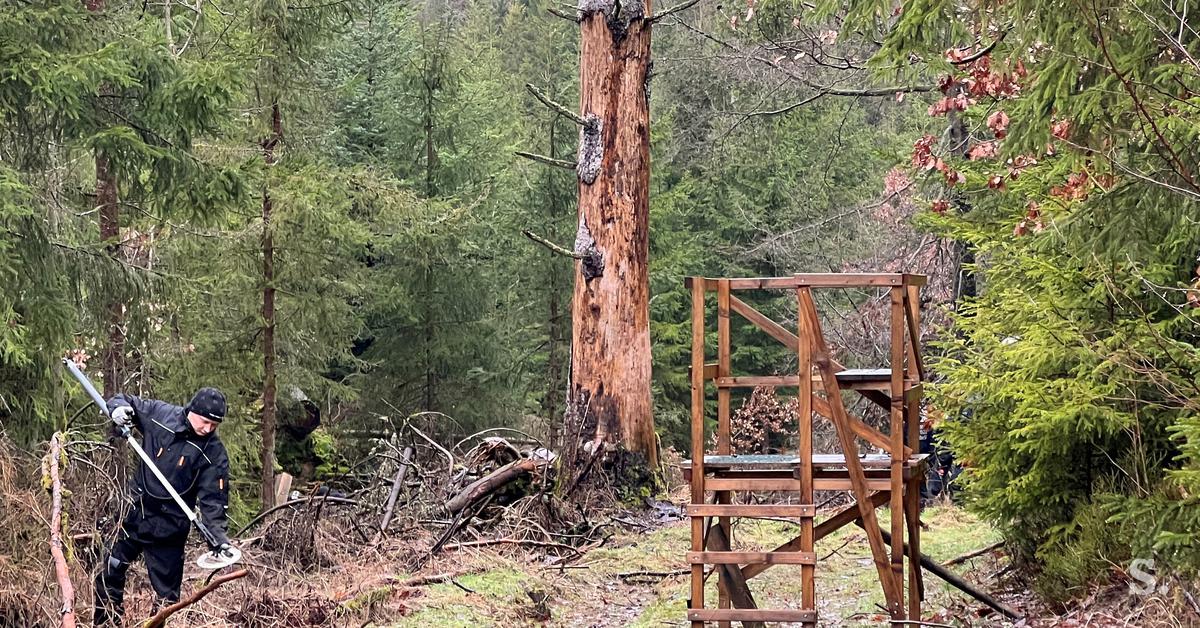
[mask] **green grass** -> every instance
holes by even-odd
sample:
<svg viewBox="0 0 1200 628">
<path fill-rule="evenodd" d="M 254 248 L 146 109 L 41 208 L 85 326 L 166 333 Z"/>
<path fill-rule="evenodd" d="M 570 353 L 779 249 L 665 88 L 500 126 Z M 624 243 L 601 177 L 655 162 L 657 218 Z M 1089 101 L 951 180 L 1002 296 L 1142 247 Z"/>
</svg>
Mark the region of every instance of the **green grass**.
<svg viewBox="0 0 1200 628">
<path fill-rule="evenodd" d="M 588 625 L 650 627 L 685 625 L 685 611 L 689 590 L 688 576 L 667 577 L 656 584 L 628 584 L 617 578 L 619 573 L 637 571 L 671 571 L 685 568 L 685 552 L 690 548 L 690 529 L 686 521 L 650 532 L 629 532 L 617 536 L 605 547 L 593 550 L 575 564 L 584 567 L 561 572 L 488 554 L 471 559 L 494 565 L 481 574 L 459 578 L 459 583 L 475 592 L 471 594 L 449 583 L 428 587 L 424 596 L 410 601 L 417 610 L 395 625 L 409 627 L 506 625 L 510 626 L 541 625 L 526 616 L 530 601 L 525 591 L 539 589 L 552 594 L 553 626 Z M 882 618 L 876 604 L 882 604 L 883 598 L 864 532 L 850 525 L 821 540 L 815 549 L 822 560 L 817 567 L 818 609 L 822 625 L 879 625 Z M 922 552 L 941 562 L 1000 539 L 988 525 L 955 507 L 934 507 L 923 510 L 922 519 L 929 527 L 922 532 Z M 775 566 L 750 582 L 760 607 L 797 607 L 800 599 L 799 566 Z M 768 550 L 799 535 L 799 526 L 783 522 L 739 520 L 733 531 L 735 550 Z M 931 575 L 926 575 L 926 616 L 963 595 Z M 716 581 L 711 578 L 706 590 L 707 607 L 714 607 L 717 598 Z M 881 509 L 880 523 L 886 528 L 889 519 Z"/>
</svg>

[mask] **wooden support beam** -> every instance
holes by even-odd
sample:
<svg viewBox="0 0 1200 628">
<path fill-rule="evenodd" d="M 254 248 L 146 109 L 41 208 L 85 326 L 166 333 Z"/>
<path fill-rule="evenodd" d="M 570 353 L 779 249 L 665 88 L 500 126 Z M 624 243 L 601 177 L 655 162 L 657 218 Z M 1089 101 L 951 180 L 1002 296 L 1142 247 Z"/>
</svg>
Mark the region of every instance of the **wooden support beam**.
<svg viewBox="0 0 1200 628">
<path fill-rule="evenodd" d="M 725 376 L 717 377 L 715 382 L 719 392 L 724 389 L 739 387 L 740 388 L 756 388 L 761 386 L 770 387 L 795 387 L 800 385 L 800 378 L 794 375 L 786 376 L 745 376 L 729 377 Z"/>
<path fill-rule="evenodd" d="M 728 279 L 733 290 L 776 289 L 793 289 L 801 287 L 830 288 L 858 288 L 904 286 L 922 286 L 927 284 L 927 277 L 923 275 L 892 273 L 804 273 L 786 277 L 767 277 L 733 278 Z M 686 288 L 690 289 L 697 283 L 705 283 L 707 291 L 716 291 L 715 280 L 688 276 L 684 281 Z"/>
<path fill-rule="evenodd" d="M 756 604 L 741 569 L 735 564 L 723 563 L 717 565 L 717 570 L 719 574 L 719 588 L 723 590 L 731 605 L 739 609 L 748 610 L 756 610 Z M 714 554 L 721 555 L 733 553 L 729 551 L 731 547 L 730 540 L 721 524 L 710 527 L 708 538 L 708 547 L 715 551 L 705 552 L 689 552 L 688 555 L 694 571 L 698 566 L 703 571 L 704 562 L 692 562 L 689 557 L 695 554 Z M 755 620 L 743 620 L 743 628 L 765 628 L 765 625 Z M 692 606 L 693 610 L 703 610 L 703 604 Z M 693 518 L 693 522 L 702 520 Z M 707 561 L 711 564 L 716 561 Z"/>
<path fill-rule="evenodd" d="M 718 381 L 731 375 L 730 288 L 729 279 L 719 279 L 717 283 L 718 349 Z M 727 387 L 718 387 L 718 412 L 717 451 L 718 455 L 728 455 L 732 454 L 731 443 L 731 390 Z M 721 569 L 719 578 L 720 582 L 718 607 L 724 609 L 731 608 L 732 602 L 728 589 L 739 584 L 729 582 L 730 577 L 734 575 L 731 570 Z M 726 539 L 732 540 L 731 519 L 727 516 L 721 516 L 717 522 Z M 730 504 L 732 495 L 729 491 L 718 491 L 714 497 L 719 504 Z M 720 622 L 720 628 L 729 628 L 728 622 Z M 745 583 L 742 579 L 740 586 L 745 587 Z M 740 570 L 735 574 L 740 579 Z M 750 595 L 747 588 L 746 595 Z"/>
<path fill-rule="evenodd" d="M 891 523 L 891 569 L 898 593 L 899 605 L 892 608 L 892 619 L 905 619 L 906 609 L 903 605 L 904 589 L 904 555 L 903 544 L 905 511 L 903 465 L 906 458 L 904 439 L 905 435 L 904 420 L 906 412 L 904 402 L 905 350 L 905 330 L 904 291 L 903 287 L 893 287 L 890 291 L 890 427 L 890 445 L 887 449 L 891 456 L 890 474 L 891 488 L 890 503 Z"/>
<path fill-rule="evenodd" d="M 695 517 L 699 516 L 774 517 L 815 517 L 815 506 L 811 504 L 707 504 L 699 505 L 691 504 L 686 507 L 687 516 Z"/>
<path fill-rule="evenodd" d="M 897 591 L 898 581 L 894 578 L 875 512 L 869 501 L 869 486 L 857 457 L 857 448 L 842 401 L 833 366 L 811 295 L 801 292 L 799 298 L 801 305 L 799 315 L 807 319 L 805 324 L 812 332 L 814 362 L 823 379 L 826 395 L 831 405 L 834 425 L 845 457 L 848 474 L 859 509 L 889 611 L 894 616 L 903 612 L 901 599 L 902 591 Z"/>
<path fill-rule="evenodd" d="M 703 503 L 705 495 L 705 478 L 703 461 L 705 453 L 704 407 L 705 313 L 705 282 L 701 277 L 691 284 L 692 296 L 692 330 L 691 421 L 691 446 L 694 465 L 691 480 L 691 503 L 696 504 Z M 704 608 L 704 580 L 703 565 L 691 565 L 691 595 L 688 608 L 699 609 Z M 693 551 L 704 551 L 704 519 L 693 519 L 691 523 L 691 546 Z M 693 622 L 693 628 L 703 628 L 703 622 Z"/>
<path fill-rule="evenodd" d="M 798 456 L 803 460 L 799 476 L 801 487 L 801 499 L 810 504 L 814 499 L 813 449 L 812 426 L 813 411 L 812 344 L 809 338 L 814 331 L 807 326 L 805 317 L 798 317 L 798 340 L 797 344 L 798 372 L 802 376 L 800 384 L 797 422 L 799 434 Z M 801 567 L 801 608 L 815 612 L 816 606 L 815 575 L 815 564 Z M 801 523 L 800 550 L 806 553 L 813 552 L 815 548 L 815 536 L 812 518 L 804 518 Z M 810 288 L 797 288 L 798 307 L 801 300 L 798 293 L 809 292 Z"/>
<path fill-rule="evenodd" d="M 876 447 L 885 451 L 890 451 L 891 445 L 888 436 L 868 425 L 858 417 L 846 411 L 848 425 L 855 435 Z M 832 420 L 833 410 L 827 399 L 816 396 L 812 397 L 812 404 L 817 414 Z M 912 451 L 906 448 L 905 457 L 911 455 Z"/>
<path fill-rule="evenodd" d="M 687 552 L 687 559 L 689 563 L 729 565 L 762 564 L 784 564 L 811 565 L 816 563 L 816 555 L 812 552 L 762 552 L 740 551 L 708 551 L 706 552 Z"/>
<path fill-rule="evenodd" d="M 778 610 L 762 609 L 749 610 L 739 609 L 733 610 L 701 609 L 701 610 L 688 610 L 688 619 L 694 623 L 708 621 L 741 621 L 744 627 L 748 621 L 755 622 L 793 622 L 811 624 L 815 624 L 817 615 L 815 611 L 791 609 L 782 609 Z"/>
<path fill-rule="evenodd" d="M 798 339 L 796 335 L 761 313 L 745 302 L 735 297 L 731 297 L 731 310 L 744 318 L 769 335 L 793 351 L 798 351 Z M 887 394 L 881 391 L 871 390 L 859 390 L 858 392 L 881 407 L 888 407 L 889 401 Z M 846 370 L 841 364 L 830 358 L 830 362 L 836 372 Z"/>
<path fill-rule="evenodd" d="M 920 317 L 919 304 L 919 286 L 906 286 L 904 298 L 905 308 L 905 320 L 908 333 L 913 364 L 920 380 L 924 380 L 926 375 L 919 336 Z"/>
<path fill-rule="evenodd" d="M 844 509 L 824 520 L 814 528 L 814 542 L 818 541 L 839 529 L 854 522 L 860 516 L 857 503 Z M 803 534 L 775 548 L 772 552 L 801 551 L 803 544 Z M 760 574 L 771 566 L 769 565 L 749 565 L 742 570 L 744 576 L 748 580 Z M 875 509 L 888 501 L 888 493 L 880 491 L 872 494 L 868 501 Z"/>
</svg>

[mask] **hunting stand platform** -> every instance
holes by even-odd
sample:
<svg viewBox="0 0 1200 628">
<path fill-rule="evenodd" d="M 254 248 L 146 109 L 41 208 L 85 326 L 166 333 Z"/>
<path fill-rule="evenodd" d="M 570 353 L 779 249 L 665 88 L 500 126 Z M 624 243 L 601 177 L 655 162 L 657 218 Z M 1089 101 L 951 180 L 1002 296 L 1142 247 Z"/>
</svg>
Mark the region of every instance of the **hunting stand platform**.
<svg viewBox="0 0 1200 628">
<path fill-rule="evenodd" d="M 694 628 L 712 620 L 726 627 L 734 620 L 753 627 L 769 620 L 817 625 L 814 542 L 849 524 L 858 523 L 865 531 L 891 619 L 919 620 L 923 586 L 920 564 L 919 488 L 924 475 L 925 456 L 919 454 L 919 410 L 924 374 L 919 338 L 919 290 L 926 282 L 924 275 L 882 274 L 801 274 L 778 278 L 686 279 L 692 293 L 691 426 L 692 460 L 683 463 L 685 477 L 690 483 L 691 551 L 686 555 L 692 571 L 688 618 Z M 829 288 L 886 289 L 890 297 L 890 369 L 846 369 L 834 359 L 824 338 L 812 290 Z M 798 450 L 795 455 L 739 455 L 731 450 L 731 389 L 762 386 L 798 388 Z M 777 376 L 735 376 L 731 371 L 730 312 L 738 314 L 797 353 L 797 375 Z M 801 535 L 769 552 L 734 551 L 731 544 L 732 517 L 789 517 L 800 519 Z M 800 609 L 758 609 L 746 582 L 775 564 L 799 565 L 802 588 Z M 797 333 L 793 333 L 731 294 L 738 290 L 795 290 L 797 306 Z M 888 411 L 889 431 L 886 435 L 848 412 L 841 395 L 852 390 Z M 815 490 L 851 491 L 855 503 L 816 524 Z M 841 452 L 813 454 L 813 413 L 833 422 Z M 717 363 L 705 363 L 705 299 L 710 291 L 717 296 Z M 717 392 L 716 455 L 707 455 L 705 427 L 705 387 L 711 381 Z M 734 503 L 734 492 L 798 492 L 798 504 Z M 718 608 L 705 608 L 705 565 L 713 565 L 718 577 Z M 875 511 L 885 504 L 890 510 L 891 535 L 881 529 Z M 884 453 L 861 455 L 856 439 L 861 439 Z M 905 558 L 908 562 L 906 605 Z"/>
</svg>

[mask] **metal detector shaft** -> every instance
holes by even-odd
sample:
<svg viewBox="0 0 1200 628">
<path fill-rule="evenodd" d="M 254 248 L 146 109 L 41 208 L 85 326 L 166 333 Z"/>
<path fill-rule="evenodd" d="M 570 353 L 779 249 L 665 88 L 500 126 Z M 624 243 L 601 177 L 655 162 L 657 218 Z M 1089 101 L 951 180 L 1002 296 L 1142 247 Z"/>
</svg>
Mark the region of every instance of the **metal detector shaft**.
<svg viewBox="0 0 1200 628">
<path fill-rule="evenodd" d="M 152 460 L 134 438 L 132 432 L 128 426 L 120 425 L 121 434 L 127 441 L 130 446 L 138 455 L 175 502 L 183 511 L 191 523 L 195 525 L 210 548 L 216 548 L 219 544 L 194 511 L 190 508 L 157 467 Z M 71 359 L 63 359 L 64 366 L 68 369 L 106 416 L 112 418 L 105 401 L 89 380 Z"/>
</svg>

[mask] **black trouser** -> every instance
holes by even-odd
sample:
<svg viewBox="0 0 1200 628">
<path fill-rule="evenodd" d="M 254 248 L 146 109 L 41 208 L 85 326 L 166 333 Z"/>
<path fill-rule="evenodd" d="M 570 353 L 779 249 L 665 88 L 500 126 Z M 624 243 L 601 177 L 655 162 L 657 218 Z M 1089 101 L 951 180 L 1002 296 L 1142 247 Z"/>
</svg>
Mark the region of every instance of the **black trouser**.
<svg viewBox="0 0 1200 628">
<path fill-rule="evenodd" d="M 95 626 L 120 625 L 122 621 L 124 592 L 128 569 L 140 556 L 144 558 L 150 582 L 157 596 L 159 605 L 178 602 L 184 567 L 184 552 L 188 529 L 185 518 L 181 531 L 177 517 L 161 512 L 146 512 L 140 507 L 135 507 L 123 523 L 116 542 L 109 553 L 95 581 L 96 598 L 94 620 Z"/>
</svg>

